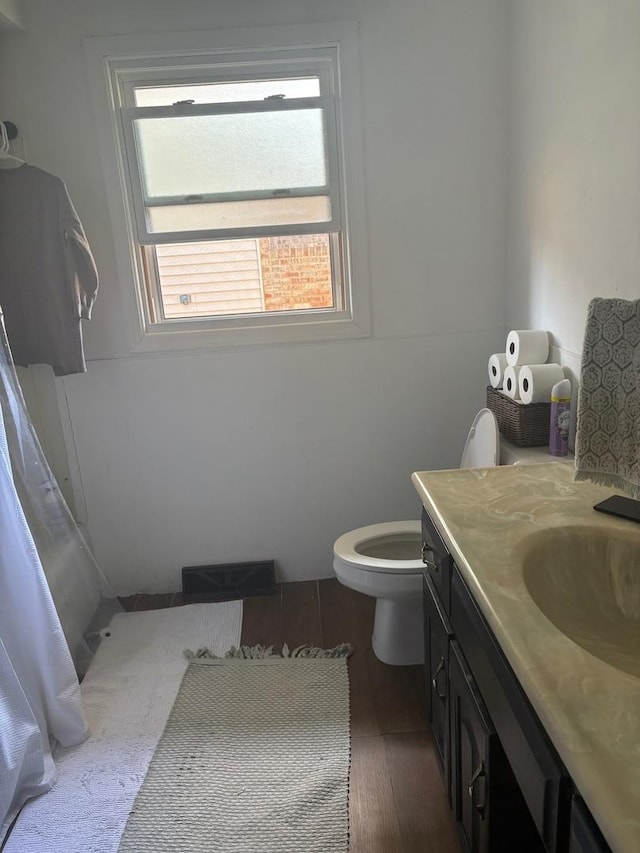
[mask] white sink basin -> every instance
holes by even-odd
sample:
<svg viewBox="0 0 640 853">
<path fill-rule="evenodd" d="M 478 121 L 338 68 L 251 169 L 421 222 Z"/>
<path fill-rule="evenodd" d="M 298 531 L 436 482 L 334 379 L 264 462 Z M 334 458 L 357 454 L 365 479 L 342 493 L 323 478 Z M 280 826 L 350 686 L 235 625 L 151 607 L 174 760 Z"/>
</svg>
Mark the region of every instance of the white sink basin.
<svg viewBox="0 0 640 853">
<path fill-rule="evenodd" d="M 615 532 L 596 527 L 571 526 L 544 530 L 527 537 L 519 548 L 525 585 L 536 605 L 561 632 L 593 655 L 624 672 L 640 677 L 640 531 L 635 528 Z"/>
</svg>

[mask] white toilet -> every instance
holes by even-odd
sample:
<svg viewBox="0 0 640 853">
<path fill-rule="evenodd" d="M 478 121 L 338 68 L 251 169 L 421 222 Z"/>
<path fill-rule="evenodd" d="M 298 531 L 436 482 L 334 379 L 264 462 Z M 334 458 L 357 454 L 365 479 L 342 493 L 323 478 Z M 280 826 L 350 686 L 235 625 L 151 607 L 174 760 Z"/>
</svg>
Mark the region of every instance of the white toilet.
<svg viewBox="0 0 640 853">
<path fill-rule="evenodd" d="M 376 598 L 372 647 L 377 657 L 385 663 L 393 665 L 410 665 L 422 663 L 424 653 L 422 594 L 422 575 L 423 571 L 421 522 L 417 520 L 375 524 L 357 529 L 340 536 L 334 544 L 334 570 L 337 578 L 343 585 Z M 489 409 L 482 409 L 475 417 L 466 441 L 460 464 L 460 468 L 491 467 L 499 464 L 499 431 L 495 417 Z"/>
</svg>

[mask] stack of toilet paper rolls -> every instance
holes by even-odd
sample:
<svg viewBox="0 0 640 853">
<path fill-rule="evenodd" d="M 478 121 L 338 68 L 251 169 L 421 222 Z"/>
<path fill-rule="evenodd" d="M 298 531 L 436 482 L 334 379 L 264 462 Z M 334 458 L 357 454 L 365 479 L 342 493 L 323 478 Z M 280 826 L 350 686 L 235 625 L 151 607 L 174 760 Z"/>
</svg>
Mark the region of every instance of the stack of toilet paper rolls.
<svg viewBox="0 0 640 853">
<path fill-rule="evenodd" d="M 558 363 L 548 363 L 549 351 L 549 333 L 543 330 L 512 330 L 507 336 L 505 352 L 492 354 L 489 359 L 488 368 L 490 384 L 494 389 L 499 390 L 508 397 L 526 404 L 545 402 L 549 403 L 552 386 L 565 378 L 563 369 Z"/>
</svg>

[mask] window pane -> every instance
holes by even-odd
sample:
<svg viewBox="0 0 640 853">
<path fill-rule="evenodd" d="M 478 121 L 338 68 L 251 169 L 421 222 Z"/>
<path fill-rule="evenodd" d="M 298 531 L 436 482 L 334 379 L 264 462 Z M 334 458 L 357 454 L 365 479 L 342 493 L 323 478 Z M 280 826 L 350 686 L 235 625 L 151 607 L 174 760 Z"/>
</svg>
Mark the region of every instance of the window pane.
<svg viewBox="0 0 640 853">
<path fill-rule="evenodd" d="M 329 235 L 322 234 L 162 245 L 149 250 L 156 252 L 159 286 L 165 317 L 169 319 L 263 313 L 330 309 L 335 307 Z"/>
<path fill-rule="evenodd" d="M 183 317 L 197 317 L 261 312 L 264 308 L 260 276 L 258 241 L 254 239 L 244 240 L 162 245 L 156 247 L 157 267 L 165 317 L 173 319 Z"/>
<path fill-rule="evenodd" d="M 139 159 L 146 199 L 187 196 L 192 195 L 325 187 L 327 183 L 326 152 L 323 113 L 319 108 L 275 112 L 134 119 Z"/>
<path fill-rule="evenodd" d="M 196 104 L 217 103 L 225 103 L 260 100 L 277 95 L 284 95 L 289 98 L 316 97 L 320 95 L 320 83 L 317 77 L 294 79 L 257 80 L 206 84 L 199 84 L 138 88 L 134 91 L 135 105 L 140 107 L 172 105 L 179 101 L 193 100 Z"/>
<path fill-rule="evenodd" d="M 286 225 L 327 222 L 331 221 L 331 208 L 330 199 L 326 196 L 312 196 L 255 200 L 232 202 L 204 203 L 184 205 L 174 205 L 147 207 L 146 212 L 147 228 L 149 233 L 179 232 L 225 228 L 258 227 L 276 225 Z"/>
</svg>

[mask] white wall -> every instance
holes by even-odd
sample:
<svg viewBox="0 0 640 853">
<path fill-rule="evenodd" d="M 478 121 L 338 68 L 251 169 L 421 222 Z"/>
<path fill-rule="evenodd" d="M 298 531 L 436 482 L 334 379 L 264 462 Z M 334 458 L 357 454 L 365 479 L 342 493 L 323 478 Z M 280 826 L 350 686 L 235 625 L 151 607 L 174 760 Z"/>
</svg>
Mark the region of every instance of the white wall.
<svg viewBox="0 0 640 853">
<path fill-rule="evenodd" d="M 11 30 L 22 27 L 22 19 L 21 8 L 19 0 L 0 0 L 0 30 L 4 29 Z"/>
<path fill-rule="evenodd" d="M 101 273 L 101 288 L 92 321 L 85 325 L 88 374 L 65 378 L 62 389 L 69 416 L 67 436 L 70 455 L 78 464 L 77 482 L 98 561 L 120 594 L 178 589 L 180 566 L 275 557 L 283 580 L 331 575 L 331 546 L 338 534 L 361 524 L 419 516 L 419 501 L 410 482 L 411 470 L 455 466 L 472 416 L 484 401 L 487 357 L 504 343 L 504 261 L 506 254 L 506 0 L 301 0 L 247 0 L 185 0 L 24 0 L 25 33 L 0 35 L 0 110 L 20 126 L 30 162 L 64 177 L 84 224 Z M 320 21 L 357 20 L 360 24 L 369 257 L 373 334 L 369 340 L 146 357 L 128 356 L 112 238 L 80 39 L 91 35 Z"/>
<path fill-rule="evenodd" d="M 553 332 L 557 356 L 578 373 L 588 301 L 595 296 L 635 299 L 640 297 L 640 2 L 630 0 L 513 0 L 511 7 L 510 65 L 511 79 L 510 154 L 508 297 L 507 325 L 511 328 L 546 328 Z"/>
</svg>

